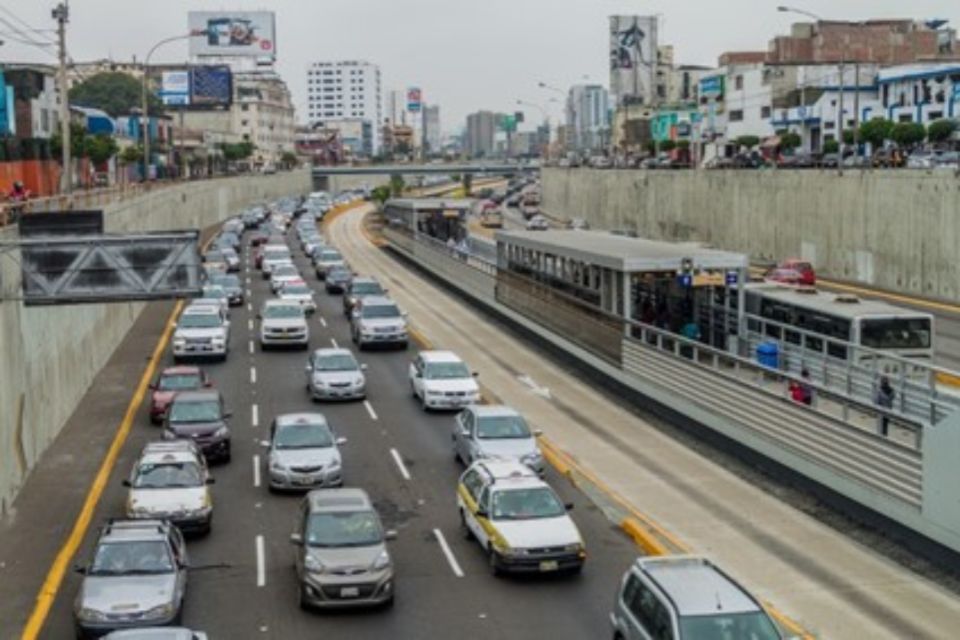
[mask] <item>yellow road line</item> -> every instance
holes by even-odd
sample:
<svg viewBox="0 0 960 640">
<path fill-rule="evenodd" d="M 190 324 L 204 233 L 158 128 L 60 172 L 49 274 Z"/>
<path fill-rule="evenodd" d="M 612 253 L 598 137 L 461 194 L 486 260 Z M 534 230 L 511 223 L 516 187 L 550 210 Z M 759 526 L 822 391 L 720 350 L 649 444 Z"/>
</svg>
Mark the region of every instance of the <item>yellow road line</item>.
<svg viewBox="0 0 960 640">
<path fill-rule="evenodd" d="M 71 532 L 59 551 L 36 598 L 36 603 L 21 636 L 22 640 L 33 640 L 39 636 L 57 594 L 61 586 L 69 564 L 83 540 L 121 450 L 131 430 L 133 422 L 146 394 L 147 390 L 168 343 L 174 327 L 174 322 L 184 303 L 178 300 L 171 313 L 163 331 L 124 415 L 119 427 L 95 477 Z"/>
<path fill-rule="evenodd" d="M 433 343 L 421 332 L 417 328 L 410 327 L 408 330 L 410 336 L 422 349 L 433 350 Z"/>
</svg>

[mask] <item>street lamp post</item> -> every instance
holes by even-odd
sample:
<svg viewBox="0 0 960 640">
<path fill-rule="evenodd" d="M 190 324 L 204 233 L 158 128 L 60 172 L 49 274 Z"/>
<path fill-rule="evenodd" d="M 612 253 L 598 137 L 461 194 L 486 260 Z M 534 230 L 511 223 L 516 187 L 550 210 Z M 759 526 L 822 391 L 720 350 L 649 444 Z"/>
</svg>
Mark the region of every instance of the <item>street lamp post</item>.
<svg viewBox="0 0 960 640">
<path fill-rule="evenodd" d="M 541 81 L 537 85 L 543 89 L 554 92 L 567 99 L 567 105 L 572 115 L 572 122 L 574 137 L 574 149 L 577 150 L 579 139 L 579 128 L 577 125 L 577 110 L 574 101 L 570 99 L 566 92 L 556 87 L 550 85 Z M 567 143 L 569 146 L 571 137 L 569 130 L 567 133 L 568 138 Z"/>
<path fill-rule="evenodd" d="M 149 178 L 150 139 L 149 130 L 148 99 L 148 84 L 149 62 L 154 52 L 163 45 L 176 41 L 188 39 L 194 34 L 188 34 L 190 33 L 171 37 L 158 41 L 148 52 L 144 60 L 141 93 L 143 140 L 143 175 L 142 179 L 145 183 Z"/>
<path fill-rule="evenodd" d="M 517 99 L 516 103 L 521 106 L 527 106 L 536 108 L 541 112 L 547 133 L 547 144 L 544 149 L 541 150 L 541 154 L 545 157 L 548 155 L 548 151 L 550 134 L 550 130 L 549 115 L 545 107 L 536 103 L 525 101 L 521 99 Z"/>
</svg>

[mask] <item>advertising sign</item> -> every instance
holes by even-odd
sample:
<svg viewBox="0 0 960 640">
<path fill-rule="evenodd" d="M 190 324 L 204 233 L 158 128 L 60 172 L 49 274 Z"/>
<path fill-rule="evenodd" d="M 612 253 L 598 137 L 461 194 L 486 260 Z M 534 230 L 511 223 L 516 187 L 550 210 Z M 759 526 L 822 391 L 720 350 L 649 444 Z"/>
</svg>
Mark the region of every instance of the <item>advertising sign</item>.
<svg viewBox="0 0 960 640">
<path fill-rule="evenodd" d="M 232 103 L 232 76 L 230 68 L 225 65 L 203 65 L 192 67 L 190 71 L 190 97 L 191 105 L 203 107 L 229 107 Z"/>
<path fill-rule="evenodd" d="M 186 70 L 178 71 L 163 71 L 161 78 L 161 87 L 160 96 L 164 105 L 173 106 L 186 106 L 190 104 L 190 73 Z"/>
<path fill-rule="evenodd" d="M 422 108 L 422 93 L 420 88 L 412 87 L 407 90 L 407 110 L 412 113 L 419 113 Z"/>
<path fill-rule="evenodd" d="M 189 55 L 194 56 L 230 56 L 275 59 L 276 55 L 275 26 L 275 16 L 273 12 L 265 11 L 228 11 L 212 12 L 190 11 L 188 15 L 188 26 L 191 36 L 189 40 Z"/>
<path fill-rule="evenodd" d="M 628 104 L 651 104 L 654 98 L 654 82 L 658 51 L 658 21 L 656 16 L 610 16 L 610 86 L 617 106 Z"/>
<path fill-rule="evenodd" d="M 702 78 L 699 83 L 699 95 L 701 98 L 714 99 L 722 99 L 724 92 L 724 75 L 717 75 Z"/>
<path fill-rule="evenodd" d="M 4 73 L 0 70 L 0 135 L 4 135 L 13 133 L 11 125 L 15 120 L 14 111 L 12 108 L 12 100 L 7 100 L 8 87 L 6 85 Z M 12 87 L 10 87 L 11 91 L 12 94 Z"/>
</svg>

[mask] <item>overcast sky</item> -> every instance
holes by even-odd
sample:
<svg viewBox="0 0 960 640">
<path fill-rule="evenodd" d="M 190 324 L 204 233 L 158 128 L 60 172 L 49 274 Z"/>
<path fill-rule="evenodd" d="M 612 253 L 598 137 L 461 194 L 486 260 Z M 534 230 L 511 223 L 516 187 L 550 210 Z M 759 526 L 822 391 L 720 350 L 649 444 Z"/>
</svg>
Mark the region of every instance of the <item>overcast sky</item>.
<svg viewBox="0 0 960 640">
<path fill-rule="evenodd" d="M 186 32 L 188 10 L 269 9 L 277 13 L 278 70 L 291 87 L 300 119 L 304 111 L 307 62 L 314 60 L 365 59 L 381 65 L 384 90 L 421 86 L 425 102 L 440 105 L 444 130 L 450 132 L 462 127 L 466 114 L 477 109 L 513 111 L 519 98 L 548 106 L 554 120 L 562 114 L 558 96 L 536 86 L 540 80 L 563 88 L 587 80 L 608 85 L 607 17 L 612 14 L 661 14 L 661 44 L 674 44 L 677 63 L 715 65 L 718 54 L 726 50 L 765 49 L 771 36 L 788 31 L 791 22 L 802 18 L 776 12 L 777 0 L 415 0 L 71 0 L 68 50 L 74 60 L 142 58 L 156 40 Z M 797 6 L 831 19 L 904 18 L 943 18 L 960 27 L 960 2 L 952 0 L 795 0 Z M 35 29 L 52 29 L 52 0 L 0 0 L 1 60 L 55 62 L 55 48 L 40 49 L 12 40 L 19 37 L 3 19 L 22 29 L 11 13 Z M 157 51 L 153 61 L 174 62 L 186 60 L 186 43 L 172 43 Z M 53 39 L 52 31 L 39 31 L 33 38 Z M 528 110 L 528 121 L 540 120 L 539 110 Z"/>
</svg>

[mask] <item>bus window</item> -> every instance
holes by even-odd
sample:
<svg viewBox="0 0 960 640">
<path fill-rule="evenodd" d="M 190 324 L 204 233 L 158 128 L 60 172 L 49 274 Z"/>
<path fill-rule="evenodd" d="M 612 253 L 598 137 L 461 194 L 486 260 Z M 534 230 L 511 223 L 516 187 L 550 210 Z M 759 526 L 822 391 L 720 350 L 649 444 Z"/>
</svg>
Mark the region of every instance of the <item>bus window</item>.
<svg viewBox="0 0 960 640">
<path fill-rule="evenodd" d="M 927 317 L 904 317 L 899 318 L 865 319 L 861 320 L 860 335 L 860 342 L 865 347 L 877 349 L 930 349 L 932 339 L 931 320 Z"/>
</svg>

